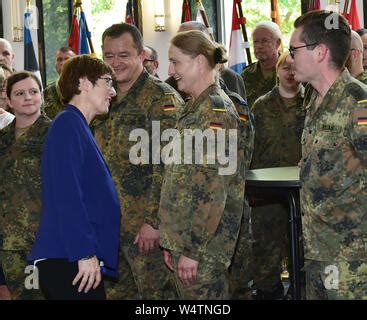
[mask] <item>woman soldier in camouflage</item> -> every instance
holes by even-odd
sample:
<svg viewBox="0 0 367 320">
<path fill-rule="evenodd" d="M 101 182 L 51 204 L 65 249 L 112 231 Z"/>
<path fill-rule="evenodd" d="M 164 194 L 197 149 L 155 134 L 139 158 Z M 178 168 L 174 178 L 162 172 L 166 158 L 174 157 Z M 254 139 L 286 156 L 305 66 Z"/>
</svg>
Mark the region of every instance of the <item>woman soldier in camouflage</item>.
<svg viewBox="0 0 367 320">
<path fill-rule="evenodd" d="M 41 202 L 40 162 L 44 138 L 51 120 L 41 114 L 42 94 L 40 81 L 34 74 L 24 71 L 13 73 L 7 80 L 6 94 L 8 104 L 13 111 L 16 119 L 0 132 L 0 261 L 4 271 L 5 278 L 13 299 L 36 299 L 42 297 L 40 291 L 32 289 L 31 281 L 27 285 L 27 279 L 30 275 L 25 274 L 25 269 L 27 265 L 26 257 L 34 241 L 39 222 Z"/>
<path fill-rule="evenodd" d="M 180 299 L 228 299 L 228 268 L 233 255 L 243 211 L 244 181 L 244 169 L 243 152 L 238 152 L 237 141 L 231 145 L 226 143 L 226 149 L 235 147 L 236 169 L 229 174 L 221 176 L 218 158 L 207 150 L 208 140 L 203 145 L 202 164 L 195 157 L 197 138 L 196 133 L 192 150 L 181 152 L 181 164 L 176 163 L 167 165 L 163 186 L 161 191 L 160 218 L 161 245 L 164 249 L 164 256 L 167 266 L 174 271 L 176 285 Z M 226 62 L 224 50 L 214 43 L 201 31 L 188 31 L 177 34 L 171 41 L 169 52 L 169 75 L 177 79 L 178 89 L 192 97 L 183 108 L 178 111 L 177 133 L 182 138 L 185 134 L 185 141 L 189 134 L 187 129 L 210 133 L 218 137 L 220 132 L 225 134 L 227 142 L 230 133 L 237 132 L 237 120 L 238 114 L 232 102 L 215 81 L 216 64 Z M 185 161 L 192 155 L 192 165 Z M 219 144 L 215 140 L 217 149 Z"/>
</svg>

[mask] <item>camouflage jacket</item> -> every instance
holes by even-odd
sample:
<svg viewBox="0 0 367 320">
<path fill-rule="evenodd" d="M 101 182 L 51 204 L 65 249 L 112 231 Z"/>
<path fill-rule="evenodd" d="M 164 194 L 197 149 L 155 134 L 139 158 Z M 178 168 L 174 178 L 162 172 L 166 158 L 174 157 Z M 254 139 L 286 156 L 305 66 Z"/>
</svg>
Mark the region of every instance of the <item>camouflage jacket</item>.
<svg viewBox="0 0 367 320">
<path fill-rule="evenodd" d="M 242 76 L 244 80 L 246 90 L 248 106 L 249 106 L 251 110 L 256 99 L 272 90 L 276 83 L 276 72 L 274 67 L 272 76 L 265 79 L 261 70 L 259 62 L 255 62 L 246 67 L 242 72 Z"/>
<path fill-rule="evenodd" d="M 125 97 L 119 102 L 112 103 L 108 115 L 95 121 L 92 126 L 96 140 L 102 152 L 109 167 L 119 195 L 122 208 L 121 231 L 122 240 L 131 243 L 142 225 L 146 222 L 158 230 L 158 213 L 160 194 L 164 170 L 164 164 L 152 164 L 152 141 L 160 138 L 160 133 L 169 128 L 174 128 L 176 121 L 176 111 L 183 107 L 183 102 L 175 90 L 165 83 L 144 71 L 130 89 Z M 134 164 L 130 162 L 130 152 L 132 147 L 137 144 L 136 140 L 129 142 L 129 137 L 134 129 L 143 129 L 147 132 L 149 145 L 149 164 Z M 152 137 L 152 121 L 159 121 L 160 131 L 156 137 Z M 159 154 L 154 154 L 156 158 L 160 161 Z M 158 146 L 155 151 L 159 152 L 159 139 Z"/>
<path fill-rule="evenodd" d="M 61 103 L 58 92 L 57 91 L 57 84 L 58 83 L 54 82 L 49 85 L 48 85 L 44 91 L 44 111 L 46 114 L 50 119 L 54 119 L 59 112 L 63 111 L 65 106 Z"/>
<path fill-rule="evenodd" d="M 250 110 L 248 106 L 246 101 L 238 94 L 229 90 L 225 84 L 223 80 L 219 79 L 220 86 L 232 101 L 236 109 L 239 116 L 238 118 L 239 128 L 239 148 L 244 151 L 245 167 L 247 169 L 249 169 L 253 154 L 254 147 L 255 125 L 253 114 Z"/>
<path fill-rule="evenodd" d="M 301 137 L 304 125 L 305 113 L 303 108 L 304 88 L 302 87 L 300 93 L 293 99 L 287 102 L 283 100 L 279 93 L 278 85 L 272 91 L 257 99 L 253 106 L 253 111 L 256 125 L 255 144 L 253 159 L 251 166 L 252 169 L 276 167 L 289 166 L 296 166 L 301 158 Z"/>
<path fill-rule="evenodd" d="M 360 82 L 351 77 L 348 71 L 344 70 L 330 88 L 319 106 L 316 105 L 317 91 L 313 92 L 309 103 L 306 107 L 306 115 L 305 126 L 302 136 L 302 157 L 300 178 L 302 187 L 300 193 L 301 198 L 302 220 L 305 251 L 305 258 L 320 261 L 343 261 L 367 260 L 367 114 L 367 87 Z"/>
<path fill-rule="evenodd" d="M 41 189 L 40 166 L 43 143 L 51 121 L 46 117 L 41 115 L 35 123 L 15 141 L 15 120 L 8 126 L 0 131 L 0 249 L 7 250 L 30 250 L 35 238 L 39 223 L 41 207 Z"/>
<path fill-rule="evenodd" d="M 361 74 L 356 77 L 356 79 L 367 85 L 367 72 L 365 69 L 365 71 L 361 73 Z"/>
<path fill-rule="evenodd" d="M 188 152 L 181 152 L 181 159 L 191 156 L 193 164 L 188 164 L 185 160 L 180 164 L 174 163 L 167 165 L 161 194 L 160 211 L 160 218 L 161 246 L 198 261 L 204 255 L 209 259 L 229 266 L 234 250 L 239 230 L 243 209 L 244 183 L 244 167 L 243 152 L 235 152 L 237 164 L 233 174 L 221 175 L 218 170 L 221 166 L 211 153 L 208 152 L 204 143 L 203 164 L 195 164 L 195 148 Z M 222 133 L 228 138 L 230 129 L 237 133 L 238 123 L 236 118 L 237 114 L 233 104 L 226 94 L 215 84 L 206 89 L 195 101 L 189 101 L 179 115 L 177 127 L 181 141 L 188 135 L 187 129 L 209 130 L 214 135 Z M 196 144 L 197 139 L 193 138 L 192 145 Z M 234 144 L 236 151 L 238 146 Z"/>
</svg>

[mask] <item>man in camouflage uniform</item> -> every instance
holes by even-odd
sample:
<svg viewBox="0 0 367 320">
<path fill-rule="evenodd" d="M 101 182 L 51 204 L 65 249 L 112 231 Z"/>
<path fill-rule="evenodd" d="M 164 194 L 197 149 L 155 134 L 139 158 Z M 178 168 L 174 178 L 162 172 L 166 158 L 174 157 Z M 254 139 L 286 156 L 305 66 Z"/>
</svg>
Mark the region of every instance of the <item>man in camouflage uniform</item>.
<svg viewBox="0 0 367 320">
<path fill-rule="evenodd" d="M 310 83 L 314 89 L 306 110 L 305 126 L 302 137 L 302 154 L 300 178 L 302 187 L 300 191 L 305 255 L 306 289 L 307 299 L 367 299 L 367 205 L 367 86 L 352 78 L 344 66 L 350 50 L 351 34 L 349 25 L 345 18 L 334 12 L 318 11 L 308 13 L 298 18 L 294 23 L 295 29 L 291 37 L 290 48 L 294 63 L 296 80 Z"/>
<path fill-rule="evenodd" d="M 304 89 L 300 83 L 295 81 L 289 53 L 285 52 L 279 58 L 276 68 L 278 83 L 271 91 L 257 99 L 253 106 L 256 128 L 254 154 L 251 167 L 253 169 L 296 166 L 301 158 L 301 136 L 304 124 L 305 114 L 303 109 Z M 253 209 L 252 214 L 252 228 L 254 241 L 253 248 L 253 263 L 254 281 L 257 299 L 279 299 L 284 295 L 280 281 L 280 276 L 283 267 L 289 269 L 290 265 L 286 264 L 289 256 L 288 233 L 289 227 L 289 213 L 288 202 L 276 193 L 268 193 L 264 194 L 260 190 L 259 194 L 253 193 L 251 196 Z"/>
<path fill-rule="evenodd" d="M 152 164 L 152 158 L 160 163 L 160 154 L 152 154 L 152 140 L 150 140 L 150 154 L 148 164 L 134 164 L 130 162 L 129 151 L 137 143 L 128 139 L 134 129 L 145 129 L 151 136 L 152 128 L 152 121 L 160 121 L 160 131 L 175 127 L 176 111 L 182 107 L 183 101 L 171 87 L 148 73 L 143 67 L 143 61 L 145 57 L 141 35 L 137 27 L 127 24 L 117 24 L 106 29 L 102 37 L 104 61 L 112 67 L 116 74 L 116 85 L 117 99 L 112 104 L 107 118 L 97 120 L 94 125 L 95 137 L 108 164 L 118 191 L 122 207 L 121 232 L 121 250 L 119 266 L 119 281 L 115 283 L 106 282 L 107 299 L 171 299 L 176 297 L 173 279 L 171 274 L 164 264 L 161 250 L 159 246 L 158 213 L 160 194 L 164 168 L 163 164 Z"/>
<path fill-rule="evenodd" d="M 363 67 L 363 43 L 358 33 L 353 30 L 351 32 L 351 48 L 348 60 L 346 64 L 347 68 L 351 75 L 357 79 L 365 84 L 367 84 L 367 72 Z"/>
<path fill-rule="evenodd" d="M 24 133 L 16 139 L 15 119 L 9 126 L 0 131 L 0 262 L 4 271 L 6 283 L 10 290 L 12 299 L 43 299 L 41 290 L 25 289 L 25 280 L 28 275 L 24 272 L 27 265 L 27 256 L 34 242 L 39 223 L 41 207 L 41 189 L 40 166 L 43 143 L 50 123 L 49 119 L 41 115 L 35 123 Z"/>
<path fill-rule="evenodd" d="M 245 85 L 247 96 L 247 102 L 251 110 L 256 99 L 270 91 L 276 85 L 276 75 L 275 68 L 278 58 L 282 35 L 280 30 L 277 24 L 269 21 L 257 24 L 252 34 L 254 50 L 254 54 L 258 61 L 249 65 L 243 70 L 242 75 Z"/>
<path fill-rule="evenodd" d="M 64 105 L 61 103 L 57 89 L 57 81 L 54 81 L 45 88 L 44 93 L 44 110 L 47 115 L 50 119 L 54 119 L 58 113 L 64 109 Z M 63 64 L 69 59 L 75 55 L 71 47 L 62 47 L 57 50 L 56 55 L 55 68 L 58 74 L 60 75 Z"/>
</svg>

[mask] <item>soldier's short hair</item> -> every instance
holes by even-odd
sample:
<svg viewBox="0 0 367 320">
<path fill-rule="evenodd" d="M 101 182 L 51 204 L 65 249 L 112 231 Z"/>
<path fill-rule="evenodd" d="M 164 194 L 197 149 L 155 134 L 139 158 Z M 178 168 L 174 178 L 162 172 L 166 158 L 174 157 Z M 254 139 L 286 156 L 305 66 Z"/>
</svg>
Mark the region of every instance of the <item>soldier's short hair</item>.
<svg viewBox="0 0 367 320">
<path fill-rule="evenodd" d="M 42 85 L 40 80 L 34 73 L 27 71 L 19 71 L 10 75 L 6 80 L 6 93 L 8 98 L 10 99 L 11 97 L 11 92 L 14 85 L 15 84 L 25 79 L 30 78 L 34 80 L 37 84 L 40 91 L 42 91 Z"/>
<path fill-rule="evenodd" d="M 150 57 L 149 58 L 154 61 L 158 61 L 158 54 L 156 50 L 152 47 L 150 46 L 145 46 L 148 48 L 152 51 L 152 53 Z"/>
<path fill-rule="evenodd" d="M 74 49 L 68 46 L 62 46 L 64 47 L 60 47 L 57 51 L 58 52 L 66 53 L 70 51 L 74 53 L 75 54 L 74 50 L 72 50 Z"/>
<path fill-rule="evenodd" d="M 193 30 L 179 33 L 171 39 L 171 44 L 180 49 L 184 54 L 189 55 L 193 58 L 201 54 L 207 58 L 210 67 L 214 69 L 218 63 L 224 63 L 228 60 L 223 46 L 212 41 L 207 35 L 200 31 Z"/>
<path fill-rule="evenodd" d="M 275 39 L 279 39 L 282 43 L 282 38 L 283 36 L 278 24 L 275 23 L 271 21 L 263 21 L 265 22 L 261 22 L 256 25 L 252 33 L 253 34 L 256 30 L 261 29 L 265 29 L 272 33 L 272 34 Z"/>
<path fill-rule="evenodd" d="M 356 31 L 360 37 L 361 37 L 366 34 L 367 34 L 367 29 L 362 28 L 357 30 Z"/>
<path fill-rule="evenodd" d="M 120 23 L 118 24 L 114 24 L 112 25 L 103 32 L 102 39 L 102 48 L 104 44 L 104 41 L 106 37 L 117 38 L 121 36 L 126 33 L 128 33 L 132 36 L 135 47 L 137 50 L 139 54 L 143 51 L 143 39 L 141 34 L 139 30 L 136 26 L 130 24 L 124 23 Z"/>
<path fill-rule="evenodd" d="M 302 31 L 300 35 L 300 40 L 306 44 L 314 44 L 314 43 L 326 45 L 330 51 L 331 63 L 338 69 L 343 68 L 348 57 L 351 46 L 351 30 L 348 21 L 341 15 L 337 13 L 324 10 L 318 11 L 311 11 L 297 18 L 294 23 L 294 28 L 302 28 Z M 337 22 L 337 25 L 332 25 Z"/>
<path fill-rule="evenodd" d="M 115 74 L 112 68 L 103 61 L 91 55 L 84 54 L 84 55 L 75 56 L 67 60 L 63 66 L 60 77 L 57 83 L 58 89 L 62 103 L 66 104 L 72 99 L 74 95 L 77 95 L 81 93 L 79 89 L 79 79 L 86 77 L 94 86 L 98 79 L 98 78 L 106 74 L 110 74 L 113 78 Z"/>
</svg>

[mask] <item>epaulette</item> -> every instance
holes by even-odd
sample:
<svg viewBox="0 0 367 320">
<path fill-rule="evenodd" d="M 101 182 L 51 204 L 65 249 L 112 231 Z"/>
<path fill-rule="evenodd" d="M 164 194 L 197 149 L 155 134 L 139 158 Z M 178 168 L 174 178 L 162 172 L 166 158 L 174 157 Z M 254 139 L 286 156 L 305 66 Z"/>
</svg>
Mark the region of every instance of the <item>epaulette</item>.
<svg viewBox="0 0 367 320">
<path fill-rule="evenodd" d="M 172 87 L 166 83 L 159 80 L 156 82 L 155 82 L 161 90 L 165 95 L 172 95 L 176 96 L 176 94 Z"/>
<path fill-rule="evenodd" d="M 246 106 L 248 105 L 246 100 L 243 99 L 238 93 L 230 91 L 229 91 L 226 93 L 232 101 L 234 98 L 236 101 L 237 102 L 241 105 L 245 105 Z"/>
<path fill-rule="evenodd" d="M 346 89 L 349 94 L 360 104 L 361 103 L 365 103 L 367 100 L 367 90 L 360 85 L 359 83 L 355 82 L 351 82 L 347 84 Z"/>
<path fill-rule="evenodd" d="M 213 103 L 213 108 L 212 110 L 216 112 L 227 112 L 227 108 L 226 108 L 224 100 L 220 95 L 214 94 L 209 94 L 209 97 Z"/>
<path fill-rule="evenodd" d="M 254 62 L 250 64 L 245 67 L 242 71 L 243 73 L 245 70 L 250 71 L 254 71 L 256 66 L 256 62 Z"/>
</svg>

